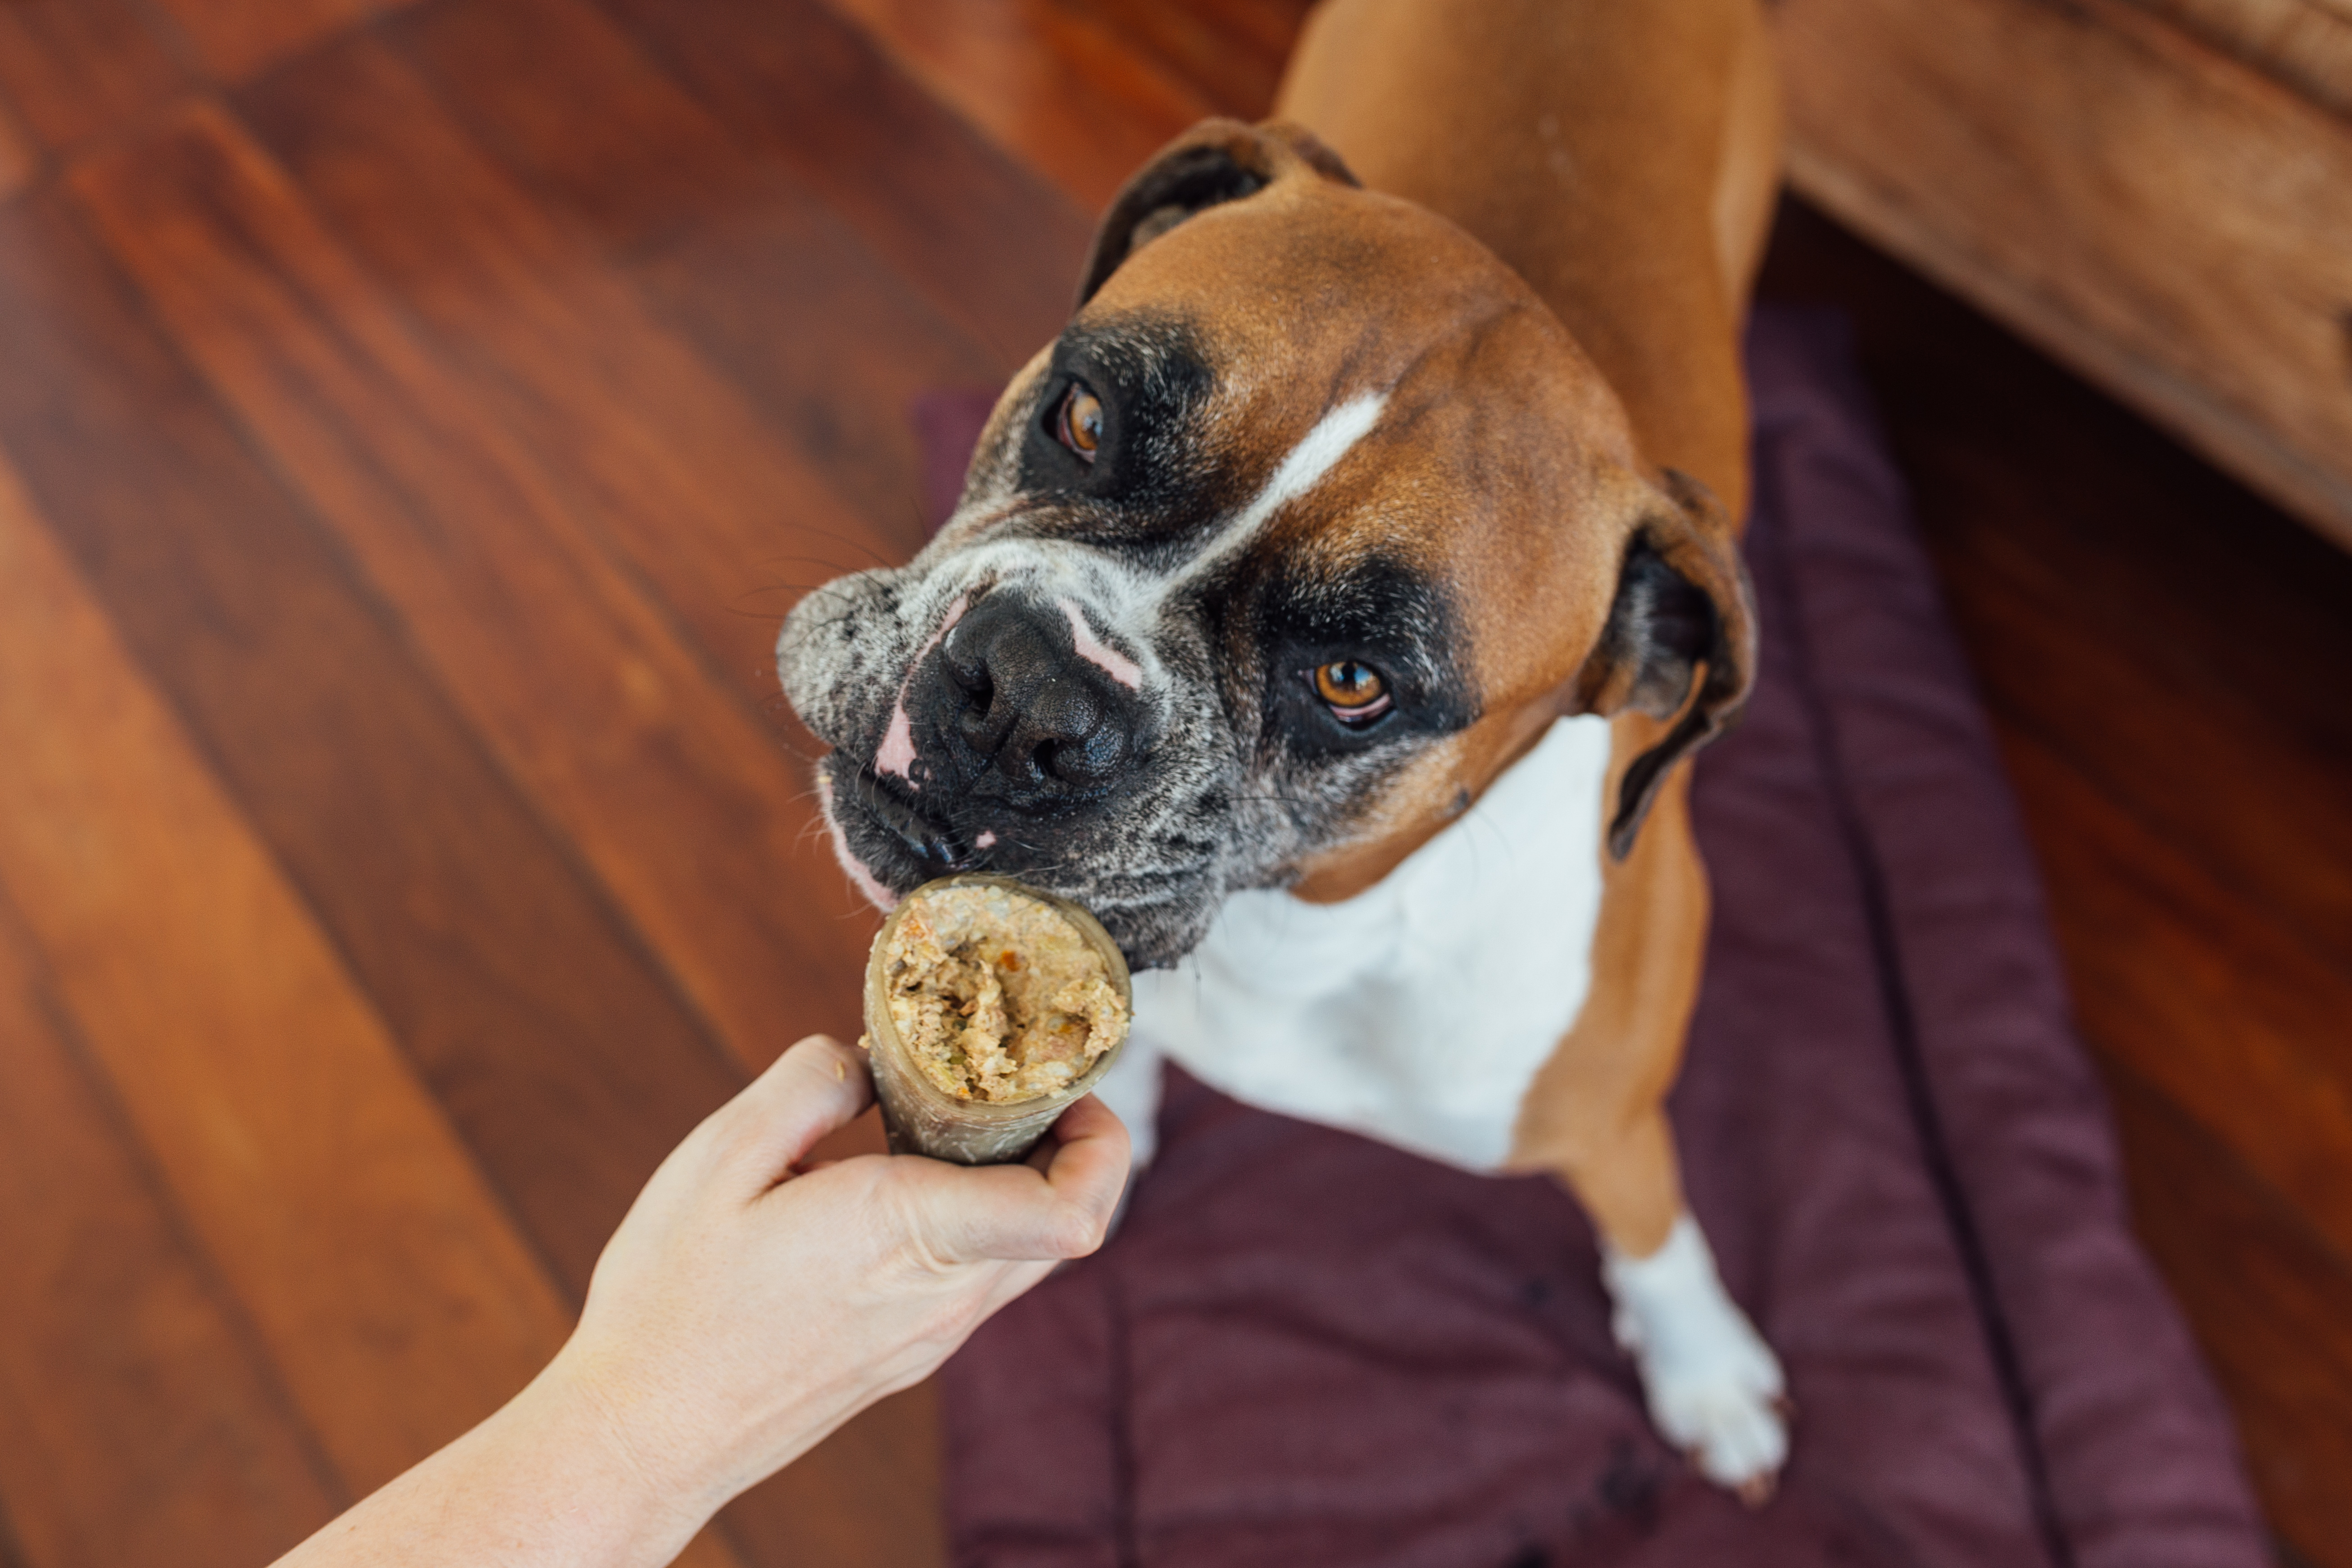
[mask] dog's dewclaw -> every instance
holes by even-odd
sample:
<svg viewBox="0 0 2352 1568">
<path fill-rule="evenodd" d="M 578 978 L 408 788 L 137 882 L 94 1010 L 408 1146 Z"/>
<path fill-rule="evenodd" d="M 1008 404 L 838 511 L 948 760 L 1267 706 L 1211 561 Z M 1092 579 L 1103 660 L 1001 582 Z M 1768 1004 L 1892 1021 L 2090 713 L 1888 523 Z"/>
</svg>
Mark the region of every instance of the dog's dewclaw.
<svg viewBox="0 0 2352 1568">
<path fill-rule="evenodd" d="M 868 968 L 865 1015 L 877 1090 L 893 1148 L 973 1164 L 1020 1159 L 1065 1108 L 1098 1080 L 1126 1036 L 1132 999 L 1124 959 L 1097 921 L 1075 904 L 1000 877 L 970 874 L 926 884 L 899 903 L 877 935 Z"/>
</svg>

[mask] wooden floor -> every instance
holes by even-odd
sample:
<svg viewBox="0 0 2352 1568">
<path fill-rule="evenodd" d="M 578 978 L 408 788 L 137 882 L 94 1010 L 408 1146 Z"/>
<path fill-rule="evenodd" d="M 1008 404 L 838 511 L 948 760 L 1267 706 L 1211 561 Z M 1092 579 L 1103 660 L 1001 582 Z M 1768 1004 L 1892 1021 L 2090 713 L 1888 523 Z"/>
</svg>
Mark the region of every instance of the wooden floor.
<svg viewBox="0 0 2352 1568">
<path fill-rule="evenodd" d="M 850 1027 L 866 922 L 812 835 L 802 736 L 778 704 L 767 654 L 779 613 L 805 584 L 914 547 L 921 524 L 908 400 L 923 388 L 997 384 L 1059 324 L 1095 207 L 1157 142 L 1204 112 L 1263 110 L 1301 0 L 186 0 L 0 2 L 0 1565 L 258 1563 L 499 1404 L 560 1342 L 603 1237 L 669 1144 L 801 1031 Z M 2311 1563 L 2352 1564 L 2352 564 L 1981 321 L 1800 209 L 1785 213 L 1768 289 L 1847 304 L 2027 810 L 2087 1035 L 2115 1088 L 2145 1235 L 2213 1356 L 2281 1535 Z M 694 1561 L 813 1568 L 938 1563 L 930 1408 L 920 1389 L 879 1408 L 724 1516 Z"/>
</svg>

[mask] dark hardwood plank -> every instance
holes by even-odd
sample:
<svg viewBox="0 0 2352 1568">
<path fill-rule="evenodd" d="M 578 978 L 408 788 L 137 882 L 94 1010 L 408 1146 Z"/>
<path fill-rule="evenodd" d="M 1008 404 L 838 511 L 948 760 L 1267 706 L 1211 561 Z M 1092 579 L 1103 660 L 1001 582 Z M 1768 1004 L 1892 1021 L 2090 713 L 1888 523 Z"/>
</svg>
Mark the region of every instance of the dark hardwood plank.
<svg viewBox="0 0 2352 1568">
<path fill-rule="evenodd" d="M 576 1300 L 603 1243 L 658 1159 L 743 1079 L 707 1037 L 632 931 L 486 754 L 403 641 L 399 626 L 244 445 L 205 390 L 140 314 L 135 298 L 52 203 L 39 202 L 0 220 L 0 444 L 19 454 L 27 482 L 136 655 L 163 686 L 447 1111 Z"/>
<path fill-rule="evenodd" d="M 151 0 L 175 19 L 210 75 L 224 82 L 242 82 L 334 36 L 408 4 L 411 0 Z"/>
<path fill-rule="evenodd" d="M 800 572 L 820 575 L 912 549 L 921 535 L 914 505 L 894 506 L 897 536 L 845 510 L 823 482 L 647 317 L 623 282 L 582 256 L 577 236 L 484 160 L 404 61 L 371 42 L 331 49 L 244 100 L 260 131 L 342 237 L 409 302 L 442 353 L 479 364 L 485 397 L 518 437 L 559 461 L 585 428 L 614 433 L 584 456 L 591 484 L 570 498 L 583 515 L 600 520 L 635 570 L 677 603 L 749 696 L 770 697 L 772 622 L 741 613 L 748 563 L 792 548 Z M 769 188 L 784 211 L 776 242 L 794 277 L 792 319 L 751 337 L 803 373 L 793 393 L 807 404 L 836 399 L 906 448 L 890 483 L 909 484 L 917 468 L 901 412 L 914 389 L 986 372 L 950 330 L 889 291 L 871 258 L 806 198 Z M 942 1551 L 936 1514 L 891 1500 L 935 1486 L 936 1435 L 927 1388 L 885 1402 L 729 1512 L 730 1528 L 761 1562 L 895 1564 L 937 1561 Z M 419 51 L 447 68 L 442 80 L 454 94 L 478 85 L 509 142 L 565 159 L 572 129 L 661 92 L 618 34 L 597 34 L 597 15 L 567 5 L 438 5 L 416 19 Z M 521 111 L 468 74 L 505 28 L 536 37 L 531 108 Z M 792 896 L 842 904 L 840 878 L 823 850 L 808 844 Z M 844 471 L 844 453 L 803 436 L 829 476 Z M 869 917 L 846 908 L 841 929 L 862 943 Z M 838 351 L 830 377 L 808 344 Z M 837 280 L 829 293 L 806 286 L 815 274 Z M 879 1148 L 868 1126 L 848 1146 Z"/>
<path fill-rule="evenodd" d="M 38 154 L 25 133 L 18 126 L 5 100 L 0 100 L 0 203 L 5 203 L 31 183 L 38 165 Z"/>
<path fill-rule="evenodd" d="M 1004 364 L 1021 364 L 1066 323 L 1090 233 L 1083 209 L 982 137 L 901 69 L 881 45 L 814 0 L 699 0 L 687 6 L 658 0 L 603 0 L 735 137 L 784 165 L 845 218 L 938 309 Z"/>
<path fill-rule="evenodd" d="M 799 542 L 799 559 L 849 569 L 909 558 L 930 532 L 920 489 L 923 465 L 909 412 L 919 397 L 944 387 L 997 389 L 1015 370 L 918 317 L 902 300 L 879 288 L 872 262 L 826 244 L 830 217 L 803 210 L 751 210 L 685 235 L 645 258 L 635 270 L 638 283 L 660 318 L 740 385 L 823 466 L 842 494 L 856 503 L 878 539 L 871 556 L 851 559 L 846 537 L 832 542 L 816 533 Z M 812 585 L 833 574 L 810 564 L 793 572 L 794 582 Z"/>
<path fill-rule="evenodd" d="M 1043 0 L 826 0 L 827 5 L 878 41 L 939 100 L 949 105 L 1090 211 L 1104 208 L 1128 178 L 1173 133 L 1214 111 L 1212 104 L 1183 79 L 1087 14 Z"/>
<path fill-rule="evenodd" d="M 0 1197 L 9 1262 L 0 1272 L 0 1505 L 26 1568 L 65 1568 L 133 1562 L 251 1568 L 320 1525 L 349 1500 L 257 1354 L 148 1175 L 135 1145 L 76 1053 L 17 915 L 0 900 Z"/>
<path fill-rule="evenodd" d="M 814 814 L 799 775 L 749 706 L 718 685 L 665 610 L 565 501 L 566 485 L 543 456 L 512 437 L 467 378 L 435 354 L 398 306 L 325 230 L 281 169 L 216 107 L 195 104 L 148 138 L 78 168 L 70 183 L 117 255 L 216 390 L 329 521 L 396 608 L 460 708 L 618 899 L 741 1063 L 757 1066 L 810 1024 L 851 1024 L 862 933 L 843 921 L 847 892 L 808 874 L 825 852 L 804 839 Z M 630 438 L 630 431 L 580 429 L 575 442 Z"/>
<path fill-rule="evenodd" d="M 2294 1560 L 2318 1565 L 2352 1562 L 2352 1350 L 2344 1328 L 2352 1319 L 2352 1274 L 2288 1207 L 2170 1097 L 2112 1060 L 2106 1066 L 2140 1229 L 2186 1310 L 2226 1395 L 2239 1413 L 2251 1472 L 2273 1525 L 2295 1548 Z"/>
<path fill-rule="evenodd" d="M 647 300 L 621 268 L 605 262 L 573 214 L 541 202 L 595 177 L 576 163 L 600 120 L 632 115 L 647 132 L 637 158 L 603 188 L 669 188 L 671 165 L 726 176 L 709 154 L 728 141 L 591 9 L 545 2 L 436 6 L 413 28 L 440 94 L 409 60 L 371 42 L 341 47 L 241 101 L 257 131 L 373 273 L 412 301 L 445 356 L 479 367 L 478 381 L 504 404 L 504 417 L 523 439 L 570 455 L 579 505 L 648 581 L 657 584 L 754 701 L 775 695 L 770 656 L 777 618 L 803 584 L 920 546 L 918 466 L 903 408 L 915 388 L 988 377 L 988 363 L 903 288 L 838 219 L 780 179 L 740 181 L 698 227 L 760 229 L 793 331 L 772 335 L 741 317 L 739 300 L 687 278 L 670 299 Z M 517 109 L 509 73 L 479 69 L 502 43 L 535 47 L 528 108 Z M 751 399 L 710 364 L 714 347 L 765 377 Z M 693 242 L 677 229 L 655 247 L 661 255 Z M 709 330 L 699 338 L 676 319 L 681 309 Z M 611 433 L 583 448 L 580 429 Z M 684 134 L 654 141 L 667 120 Z"/>
<path fill-rule="evenodd" d="M 419 630 L 440 671 L 464 670 L 457 700 L 493 736 L 504 725 L 507 760 L 597 864 L 623 900 L 675 966 L 716 991 L 721 1027 L 740 1060 L 753 1066 L 809 1026 L 855 1027 L 855 985 L 869 917 L 852 904 L 824 848 L 806 836 L 808 807 L 784 758 L 684 650 L 633 573 L 616 569 L 588 528 L 609 516 L 579 509 L 550 468 L 589 438 L 664 463 L 652 475 L 696 480 L 633 426 L 598 426 L 579 399 L 592 390 L 608 416 L 627 401 L 607 373 L 572 390 L 534 384 L 575 422 L 519 431 L 503 422 L 516 408 L 441 358 L 417 330 L 387 326 L 378 289 L 316 225 L 281 174 L 211 110 L 196 110 L 173 148 L 204 163 L 159 176 L 147 147 L 92 164 L 76 178 L 104 222 L 228 400 L 299 477 Z M 936 1517 L 879 1500 L 924 1477 L 930 1461 L 929 1394 L 919 1391 L 877 1408 L 730 1517 L 761 1560 L 855 1563 L 928 1561 L 938 1554 Z M 197 263 L 146 254 L 153 223 L 190 214 L 190 187 L 205 191 L 208 222 L 233 211 L 236 223 Z M 604 668 L 622 700 L 617 716 L 567 683 L 574 671 Z M 240 275 L 247 235 L 299 285 Z M 218 310 L 258 284 L 274 308 L 265 325 Z M 625 323 L 591 311 L 587 339 L 626 345 Z M 690 416 L 715 406 L 688 385 L 655 380 Z M 470 520 L 461 541 L 432 526 L 441 513 Z M 323 419 L 313 376 L 320 373 L 341 426 Z M 277 384 L 245 355 L 278 355 Z M 691 533 L 678 533 L 670 546 L 691 565 Z M 731 454 L 761 472 L 758 449 Z M 687 441 L 688 455 L 730 460 Z"/>
<path fill-rule="evenodd" d="M 925 536 L 918 489 L 921 465 L 906 414 L 914 395 L 942 385 L 995 384 L 1017 367 L 988 354 L 929 306 L 788 170 L 748 153 L 584 0 L 457 0 L 427 8 L 398 30 L 457 119 L 530 198 L 509 189 L 504 203 L 583 226 L 625 252 L 628 272 L 656 320 L 749 392 L 753 405 L 870 524 L 869 537 L 834 541 L 829 566 L 838 570 L 911 554 Z M 842 525 L 803 505 L 786 510 L 749 499 L 755 529 L 772 540 L 785 536 L 776 520 L 789 517 L 796 551 L 812 552 Z M 417 193 L 458 184 L 461 175 L 446 172 Z M 380 272 L 400 265 L 363 239 Z M 654 563 L 676 557 L 675 542 L 655 544 Z M 398 120 L 406 128 L 434 112 L 423 105 Z M 630 151 L 607 155 L 618 124 Z M 813 561 L 794 574 L 804 583 L 823 574 Z M 491 179 L 468 166 L 467 185 Z M 278 117 L 256 113 L 267 134 Z"/>
<path fill-rule="evenodd" d="M 2085 1037 L 2189 1110 L 2345 1258 L 2352 1258 L 2352 1061 L 2342 1048 L 2342 1021 L 2352 987 L 2256 907 L 2221 886 L 2179 845 L 2131 820 L 2042 741 L 2011 732 L 2003 747 L 2010 773 L 2029 807 L 2029 826 L 2048 879 L 2053 917 Z"/>
<path fill-rule="evenodd" d="M 181 41 L 165 37 L 137 0 L 13 0 L 0 6 L 0 93 L 39 144 L 51 151 L 63 151 L 130 124 L 193 84 L 175 46 Z"/>
<path fill-rule="evenodd" d="M 462 1431 L 536 1373 L 569 1327 L 566 1309 L 307 913 L 121 645 L 6 468 L 0 471 L 0 880 L 45 960 L 61 1004 L 202 1247 L 220 1270 L 344 1486 L 356 1494 L 381 1483 Z"/>
<path fill-rule="evenodd" d="M 431 82 L 471 135 L 545 206 L 580 226 L 605 255 L 626 255 L 665 241 L 680 227 L 722 216 L 740 205 L 805 201 L 804 188 L 783 161 L 738 137 L 654 59 L 629 31 L 591 0 L 427 0 L 383 30 Z"/>
<path fill-rule="evenodd" d="M 1202 0 L 1181 6 L 1157 5 L 1150 0 L 1094 0 L 1083 9 L 1128 39 L 1134 49 L 1154 59 L 1218 113 L 1253 121 L 1267 117 L 1296 37 L 1315 0 Z M 1055 0 L 1065 8 L 1077 8 L 1076 0 Z"/>
</svg>

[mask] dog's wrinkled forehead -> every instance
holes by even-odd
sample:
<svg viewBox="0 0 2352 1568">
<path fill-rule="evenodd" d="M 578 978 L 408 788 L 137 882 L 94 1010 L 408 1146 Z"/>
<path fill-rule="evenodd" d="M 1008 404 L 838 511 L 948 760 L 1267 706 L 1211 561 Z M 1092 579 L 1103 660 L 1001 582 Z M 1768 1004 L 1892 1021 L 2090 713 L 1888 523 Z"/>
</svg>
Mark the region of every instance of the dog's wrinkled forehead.
<svg viewBox="0 0 2352 1568">
<path fill-rule="evenodd" d="M 1526 396 L 1525 377 L 1500 362 L 1544 357 L 1528 352 L 1547 324 L 1520 283 L 1484 251 L 1424 213 L 1357 190 L 1300 181 L 1193 216 L 1130 254 L 1055 341 L 1016 377 L 990 425 L 942 552 L 1018 533 L 1115 552 L 1136 571 L 1165 577 L 1178 591 L 1244 556 L 1277 523 L 1294 542 L 1305 530 L 1356 526 L 1394 509 L 1358 486 L 1354 509 L 1324 504 L 1317 494 L 1376 467 L 1399 492 L 1473 494 L 1492 489 L 1514 457 L 1473 452 L 1481 407 L 1551 408 L 1558 399 Z M 1453 527 L 1418 531 L 1422 542 L 1465 542 Z"/>
</svg>

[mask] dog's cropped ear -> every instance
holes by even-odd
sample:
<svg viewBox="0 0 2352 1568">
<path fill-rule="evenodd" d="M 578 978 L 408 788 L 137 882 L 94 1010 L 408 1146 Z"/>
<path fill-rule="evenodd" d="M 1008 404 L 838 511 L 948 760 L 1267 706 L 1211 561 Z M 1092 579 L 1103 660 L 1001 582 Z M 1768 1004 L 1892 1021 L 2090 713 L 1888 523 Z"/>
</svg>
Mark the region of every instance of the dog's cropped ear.
<svg viewBox="0 0 2352 1568">
<path fill-rule="evenodd" d="M 1621 860 L 1629 853 L 1640 826 L 1672 766 L 1736 721 L 1753 684 L 1756 637 L 1753 594 L 1727 517 L 1706 487 L 1677 470 L 1666 469 L 1663 503 L 1638 524 L 1629 539 L 1609 620 L 1579 682 L 1582 710 L 1608 715 L 1633 709 L 1661 719 L 1681 717 L 1659 742 L 1633 760 L 1624 772 L 1608 833 L 1609 851 Z M 1694 699 L 1692 684 L 1700 666 L 1706 672 Z"/>
<path fill-rule="evenodd" d="M 1205 208 L 1250 196 L 1283 177 L 1307 173 L 1352 186 L 1360 184 L 1338 156 L 1304 128 L 1276 121 L 1255 126 L 1230 119 L 1209 119 L 1193 127 L 1167 146 L 1121 189 L 1098 229 L 1076 299 L 1081 308 L 1132 252 Z"/>
</svg>

